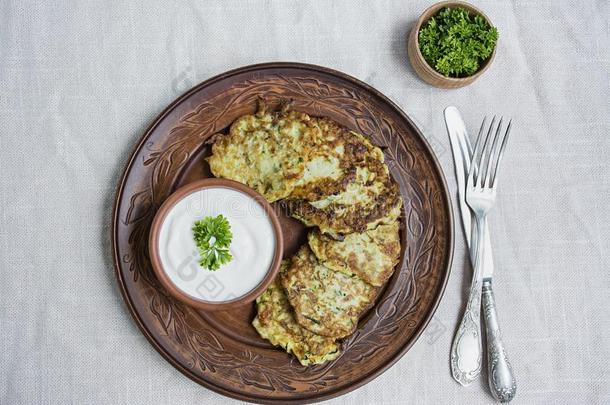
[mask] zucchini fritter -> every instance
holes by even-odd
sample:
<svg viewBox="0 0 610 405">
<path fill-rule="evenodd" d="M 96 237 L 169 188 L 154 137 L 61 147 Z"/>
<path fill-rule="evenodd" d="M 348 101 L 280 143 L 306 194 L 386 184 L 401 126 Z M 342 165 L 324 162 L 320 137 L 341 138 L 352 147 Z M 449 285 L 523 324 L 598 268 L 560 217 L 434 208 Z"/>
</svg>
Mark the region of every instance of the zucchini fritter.
<svg viewBox="0 0 610 405">
<path fill-rule="evenodd" d="M 377 291 L 374 287 L 356 277 L 350 277 L 343 273 L 332 270 L 320 263 L 308 246 L 304 244 L 293 258 L 290 266 L 280 277 L 290 303 L 294 309 L 298 323 L 305 328 L 317 334 L 334 338 L 343 338 L 354 332 L 357 326 L 358 320 L 363 311 L 369 307 L 373 301 Z"/>
<path fill-rule="evenodd" d="M 248 185 L 258 191 L 270 202 L 284 198 L 290 214 L 309 226 L 318 226 L 322 232 L 337 238 L 342 234 L 364 231 L 375 227 L 381 223 L 390 223 L 398 217 L 402 203 L 398 187 L 391 179 L 381 150 L 370 143 L 364 136 L 349 130 L 329 119 L 312 117 L 306 114 L 293 111 L 268 112 L 263 102 L 255 115 L 244 115 L 232 123 L 229 135 L 219 135 L 212 147 L 212 155 L 208 160 L 214 176 L 232 179 Z"/>
<path fill-rule="evenodd" d="M 309 246 L 320 262 L 329 268 L 350 275 L 355 275 L 373 286 L 381 286 L 389 279 L 398 263 L 401 249 L 399 237 L 399 221 L 386 225 L 380 225 L 376 228 L 362 233 L 353 233 L 346 235 L 342 241 L 337 241 L 317 231 L 311 231 L 308 235 Z"/>
<path fill-rule="evenodd" d="M 342 191 L 350 180 L 354 162 L 363 160 L 366 153 L 373 150 L 373 146 L 362 137 L 324 118 L 313 118 L 306 114 L 293 111 L 268 112 L 265 106 L 262 102 L 256 115 L 243 115 L 232 124 L 228 135 L 218 135 L 212 147 L 212 155 L 208 160 L 214 176 L 232 179 L 248 185 L 264 195 L 267 200 L 271 202 L 290 196 L 307 200 L 315 200 L 329 192 Z"/>
<path fill-rule="evenodd" d="M 278 277 L 273 282 L 257 300 L 257 315 L 252 323 L 260 335 L 276 346 L 280 346 L 289 353 L 293 353 L 303 366 L 323 363 L 336 358 L 340 354 L 339 344 L 333 339 L 315 334 L 301 327 L 296 321 Z"/>
<path fill-rule="evenodd" d="M 269 113 L 263 106 L 255 115 L 246 115 L 239 118 L 232 124 L 228 135 L 218 137 L 212 148 L 213 155 L 208 159 L 212 173 L 217 177 L 228 178 L 246 184 L 259 192 L 270 202 L 286 197 L 290 194 L 305 170 L 304 152 L 305 138 L 314 143 L 323 136 L 321 131 L 314 126 L 308 115 L 292 111 L 285 113 Z"/>
<path fill-rule="evenodd" d="M 307 201 L 300 199 L 286 199 L 286 205 L 292 216 L 300 220 L 307 226 L 317 226 L 322 233 L 328 234 L 337 239 L 341 239 L 341 235 L 356 232 L 363 232 L 376 227 L 380 224 L 386 224 L 394 222 L 400 215 L 402 203 L 398 186 L 390 178 L 387 167 L 382 161 L 370 160 L 366 164 L 358 165 L 355 169 L 355 178 L 346 185 L 345 189 L 339 192 L 328 193 L 318 200 L 314 201 Z"/>
</svg>

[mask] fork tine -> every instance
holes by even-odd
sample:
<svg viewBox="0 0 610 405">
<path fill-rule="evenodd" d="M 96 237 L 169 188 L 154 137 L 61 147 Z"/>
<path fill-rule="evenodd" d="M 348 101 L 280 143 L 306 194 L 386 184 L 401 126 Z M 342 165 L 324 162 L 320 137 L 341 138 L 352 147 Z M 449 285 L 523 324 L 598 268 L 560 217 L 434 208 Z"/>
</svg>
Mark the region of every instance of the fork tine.
<svg viewBox="0 0 610 405">
<path fill-rule="evenodd" d="M 479 162 L 479 176 L 477 182 L 481 187 L 485 187 L 485 180 L 488 173 L 486 169 L 487 164 L 491 158 L 490 147 L 493 143 L 492 141 L 497 134 L 497 128 L 494 132 L 494 126 L 492 125 L 489 129 L 483 148 Z M 498 127 L 502 125 L 502 117 L 500 120 Z"/>
<path fill-rule="evenodd" d="M 483 185 L 482 180 L 484 175 L 483 170 L 483 165 L 486 153 L 488 142 L 493 131 L 494 125 L 496 120 L 496 116 L 494 116 L 491 123 L 484 140 L 482 148 L 479 155 L 477 159 L 476 168 L 477 172 L 477 176 L 474 183 L 475 186 L 480 184 Z M 479 151 L 477 149 L 475 152 Z M 473 153 L 473 158 L 475 155 Z"/>
<path fill-rule="evenodd" d="M 487 154 L 487 163 L 484 176 L 482 180 L 481 186 L 485 188 L 486 187 L 491 187 L 491 181 L 490 183 L 492 169 L 492 165 L 494 161 L 494 157 L 498 142 L 501 137 L 500 135 L 502 131 L 503 121 L 503 117 L 501 117 L 492 142 L 490 147 Z"/>
<path fill-rule="evenodd" d="M 477 136 L 475 144 L 476 145 L 481 137 L 485 129 L 487 121 L 487 116 L 484 116 L 484 119 L 483 119 L 479 130 Z M 469 144 L 469 149 L 470 155 L 468 156 L 472 156 L 474 155 L 474 151 L 472 145 Z M 475 174 L 476 176 L 476 172 L 475 170 Z"/>
<path fill-rule="evenodd" d="M 498 170 L 500 163 L 501 160 L 503 156 L 512 125 L 512 119 L 511 119 L 508 124 L 500 149 L 498 153 L 494 170 L 493 178 L 491 180 L 491 187 L 494 188 L 496 184 Z"/>
<path fill-rule="evenodd" d="M 475 147 L 472 153 L 470 164 L 470 169 L 468 175 L 467 186 L 470 187 L 476 184 L 475 178 L 478 178 L 478 167 L 474 165 L 477 158 L 477 155 L 479 151 L 483 137 L 484 130 L 487 117 L 484 117 L 482 124 L 475 143 Z M 493 125 L 493 119 L 492 122 Z"/>
</svg>

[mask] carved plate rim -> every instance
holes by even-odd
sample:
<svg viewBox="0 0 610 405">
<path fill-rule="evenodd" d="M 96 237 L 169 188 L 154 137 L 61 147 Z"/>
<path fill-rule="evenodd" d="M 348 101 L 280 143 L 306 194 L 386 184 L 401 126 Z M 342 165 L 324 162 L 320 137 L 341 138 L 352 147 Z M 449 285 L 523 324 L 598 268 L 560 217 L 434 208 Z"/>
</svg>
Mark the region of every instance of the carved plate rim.
<svg viewBox="0 0 610 405">
<path fill-rule="evenodd" d="M 390 368 L 407 353 L 419 338 L 428 325 L 442 300 L 450 274 L 453 257 L 455 228 L 453 207 L 446 179 L 441 165 L 431 146 L 421 131 L 402 109 L 382 93 L 366 83 L 343 72 L 317 65 L 294 62 L 269 62 L 244 66 L 230 70 L 212 77 L 199 83 L 174 100 L 151 122 L 135 145 L 120 176 L 113 201 L 112 222 L 110 233 L 114 270 L 122 297 L 133 319 L 141 332 L 162 357 L 183 374 L 195 382 L 219 394 L 238 400 L 272 404 L 293 402 L 304 403 L 313 403 L 338 397 L 361 387 L 374 379 Z M 441 183 L 443 204 L 447 207 L 447 237 L 446 248 L 447 255 L 444 265 L 443 277 L 438 288 L 438 293 L 431 304 L 426 315 L 410 340 L 394 353 L 390 359 L 353 384 L 335 391 L 306 399 L 292 400 L 251 396 L 232 391 L 201 378 L 192 372 L 168 353 L 146 327 L 133 303 L 126 286 L 121 269 L 117 235 L 120 203 L 129 174 L 138 154 L 154 130 L 176 107 L 203 88 L 234 75 L 259 70 L 273 69 L 274 68 L 292 68 L 326 74 L 348 82 L 383 101 L 403 120 L 407 122 L 417 136 L 436 171 Z"/>
</svg>

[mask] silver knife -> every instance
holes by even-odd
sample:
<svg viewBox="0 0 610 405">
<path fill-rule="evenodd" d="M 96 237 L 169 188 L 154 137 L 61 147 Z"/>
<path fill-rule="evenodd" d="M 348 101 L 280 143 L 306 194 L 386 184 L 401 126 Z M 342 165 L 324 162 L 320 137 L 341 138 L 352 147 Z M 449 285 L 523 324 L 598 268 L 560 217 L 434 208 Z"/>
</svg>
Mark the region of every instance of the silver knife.
<svg viewBox="0 0 610 405">
<path fill-rule="evenodd" d="M 501 339 L 498 325 L 492 286 L 492 278 L 494 269 L 489 230 L 486 230 L 483 276 L 482 300 L 487 338 L 488 354 L 488 377 L 491 392 L 496 399 L 502 402 L 508 402 L 514 397 L 516 390 L 516 382 Z M 458 188 L 458 198 L 463 227 L 468 245 L 470 250 L 472 245 L 471 238 L 472 219 L 470 210 L 465 200 L 466 180 L 470 167 L 472 148 L 469 137 L 462 118 L 457 108 L 453 106 L 449 106 L 444 110 L 445 120 L 453 154 Z M 464 353 L 473 356 L 465 362 L 472 364 L 480 370 L 480 363 L 482 355 L 477 348 Z"/>
</svg>

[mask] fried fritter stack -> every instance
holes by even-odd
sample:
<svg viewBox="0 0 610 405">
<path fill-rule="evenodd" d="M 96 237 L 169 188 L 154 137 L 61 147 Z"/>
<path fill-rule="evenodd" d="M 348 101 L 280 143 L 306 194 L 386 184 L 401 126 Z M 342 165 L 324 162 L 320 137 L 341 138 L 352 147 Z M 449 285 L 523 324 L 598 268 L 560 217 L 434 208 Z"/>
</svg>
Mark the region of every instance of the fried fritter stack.
<svg viewBox="0 0 610 405">
<path fill-rule="evenodd" d="M 296 320 L 285 293 L 277 277 L 257 300 L 257 315 L 253 321 L 253 325 L 259 334 L 276 346 L 280 346 L 289 353 L 294 354 L 303 365 L 318 364 L 334 359 L 339 355 L 339 346 L 334 339 L 318 335 L 302 327 Z M 283 272 L 288 266 L 288 261 L 283 261 L 281 267 Z"/>
<path fill-rule="evenodd" d="M 262 104 L 257 114 L 244 116 L 233 122 L 228 135 L 219 135 L 213 146 L 209 164 L 214 175 L 242 182 L 258 191 L 270 202 L 281 200 L 290 214 L 312 229 L 308 236 L 308 244 L 302 246 L 296 255 L 283 263 L 280 275 L 257 300 L 257 316 L 252 323 L 262 337 L 294 354 L 303 365 L 319 364 L 339 356 L 338 340 L 353 333 L 363 312 L 372 306 L 378 290 L 391 276 L 399 260 L 400 250 L 398 217 L 401 211 L 402 201 L 397 184 L 391 179 L 382 151 L 363 136 L 339 125 L 331 120 L 285 109 L 271 113 Z"/>
</svg>

